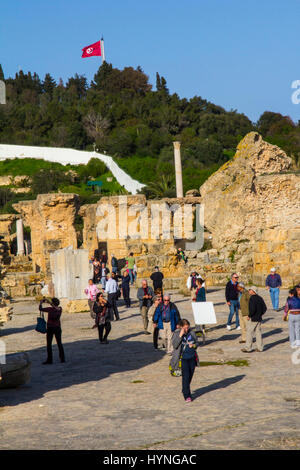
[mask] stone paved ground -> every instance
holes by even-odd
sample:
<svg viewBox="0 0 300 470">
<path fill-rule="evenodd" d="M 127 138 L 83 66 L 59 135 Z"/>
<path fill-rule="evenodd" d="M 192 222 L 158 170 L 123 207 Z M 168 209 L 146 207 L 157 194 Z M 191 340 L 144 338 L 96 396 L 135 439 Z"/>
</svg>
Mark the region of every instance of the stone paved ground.
<svg viewBox="0 0 300 470">
<path fill-rule="evenodd" d="M 249 359 L 249 367 L 237 367 L 229 365 L 204 366 L 197 369 L 191 386 L 196 398 L 191 404 L 185 404 L 181 394 L 181 378 L 170 377 L 168 369 L 169 356 L 153 350 L 151 336 L 145 336 L 141 331 L 141 322 L 136 301 L 130 310 L 120 309 L 122 321 L 113 323 L 109 345 L 100 345 L 88 313 L 63 315 L 63 339 L 68 363 L 42 367 L 41 363 L 45 358 L 45 337 L 34 331 L 38 304 L 26 301 L 15 304 L 15 313 L 12 321 L 3 330 L 2 337 L 6 342 L 8 352 L 29 351 L 32 362 L 32 381 L 28 384 L 16 390 L 0 390 L 0 449 L 239 449 L 300 449 L 300 393 L 299 389 L 300 365 L 292 365 L 287 326 L 281 319 L 283 314 L 267 310 L 263 327 L 265 353 L 242 354 L 238 331 L 226 331 L 225 324 L 228 312 L 223 289 L 215 288 L 208 293 L 208 300 L 215 302 L 218 324 L 208 335 L 207 344 L 198 349 L 200 361 L 220 361 Z M 182 316 L 192 319 L 190 300 L 178 294 L 172 297 L 177 300 Z M 281 291 L 281 306 L 286 298 L 287 292 Z M 58 361 L 56 345 L 53 358 Z M 269 298 L 264 291 L 264 296 L 270 308 Z"/>
</svg>

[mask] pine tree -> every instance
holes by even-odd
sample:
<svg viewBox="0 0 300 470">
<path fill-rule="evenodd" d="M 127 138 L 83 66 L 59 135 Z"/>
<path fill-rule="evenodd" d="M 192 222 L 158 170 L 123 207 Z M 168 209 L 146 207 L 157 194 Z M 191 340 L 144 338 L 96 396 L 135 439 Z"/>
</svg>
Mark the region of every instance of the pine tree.
<svg viewBox="0 0 300 470">
<path fill-rule="evenodd" d="M 42 88 L 43 92 L 48 93 L 51 97 L 56 86 L 56 83 L 49 73 L 48 72 L 45 76 L 45 78 L 42 84 Z"/>
</svg>

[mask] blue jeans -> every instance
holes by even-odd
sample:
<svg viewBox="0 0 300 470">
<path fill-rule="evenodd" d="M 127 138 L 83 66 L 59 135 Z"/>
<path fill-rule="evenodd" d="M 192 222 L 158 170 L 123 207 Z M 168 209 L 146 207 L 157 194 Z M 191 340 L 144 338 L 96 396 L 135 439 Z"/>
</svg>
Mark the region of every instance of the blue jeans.
<svg viewBox="0 0 300 470">
<path fill-rule="evenodd" d="M 292 346 L 296 346 L 300 347 L 300 314 L 289 314 L 289 337 L 291 345 Z"/>
<path fill-rule="evenodd" d="M 191 397 L 191 395 L 190 384 L 192 380 L 195 369 L 196 363 L 195 358 L 191 358 L 193 359 L 182 359 L 181 364 L 182 362 L 182 392 L 185 400 L 186 399 Z"/>
<path fill-rule="evenodd" d="M 273 309 L 276 310 L 279 308 L 279 287 L 275 288 L 269 287 L 270 295 L 272 303 Z"/>
<path fill-rule="evenodd" d="M 129 272 L 130 282 L 132 285 L 134 282 L 134 280 L 133 269 L 128 269 Z"/>
<path fill-rule="evenodd" d="M 239 301 L 237 300 L 231 300 L 230 303 L 230 312 L 228 318 L 227 325 L 230 326 L 235 312 L 236 315 L 236 326 L 238 329 L 239 325 L 239 316 L 238 311 Z"/>
</svg>

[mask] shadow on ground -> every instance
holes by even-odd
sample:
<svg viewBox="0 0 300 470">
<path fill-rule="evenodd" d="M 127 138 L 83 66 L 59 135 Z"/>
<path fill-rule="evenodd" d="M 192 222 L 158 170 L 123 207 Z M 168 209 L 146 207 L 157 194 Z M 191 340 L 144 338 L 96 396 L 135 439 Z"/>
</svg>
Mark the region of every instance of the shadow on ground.
<svg viewBox="0 0 300 470">
<path fill-rule="evenodd" d="M 98 339 L 80 340 L 63 344 L 67 363 L 59 363 L 57 345 L 53 344 L 53 357 L 54 363 L 50 365 L 41 365 L 46 358 L 46 346 L 27 351 L 29 354 L 32 365 L 30 383 L 16 389 L 10 389 L 0 390 L 0 406 L 13 406 L 39 399 L 48 392 L 56 390 L 63 390 L 74 385 L 102 380 L 114 374 L 130 371 L 137 371 L 150 364 L 157 362 L 164 356 L 163 352 L 154 350 L 152 344 L 132 339 L 142 334 L 138 333 L 131 335 L 127 335 L 111 341 L 106 345 L 100 343 Z"/>
<path fill-rule="evenodd" d="M 193 396 L 195 398 L 197 398 L 212 391 L 222 389 L 234 384 L 242 380 L 245 376 L 244 373 L 243 375 L 239 375 L 232 377 L 227 378 L 220 381 L 212 384 L 205 387 L 200 388 L 194 391 Z"/>
</svg>

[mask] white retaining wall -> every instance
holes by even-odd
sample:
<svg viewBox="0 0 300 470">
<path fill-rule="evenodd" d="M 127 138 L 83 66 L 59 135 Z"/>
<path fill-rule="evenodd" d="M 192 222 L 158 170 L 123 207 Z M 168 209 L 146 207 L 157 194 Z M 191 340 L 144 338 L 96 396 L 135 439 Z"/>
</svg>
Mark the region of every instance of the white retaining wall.
<svg viewBox="0 0 300 470">
<path fill-rule="evenodd" d="M 87 164 L 91 158 L 99 158 L 107 167 L 112 173 L 120 185 L 124 187 L 129 192 L 135 195 L 144 185 L 133 179 L 124 171 L 119 167 L 112 157 L 94 152 L 81 151 L 65 148 L 39 147 L 14 145 L 0 144 L 0 160 L 19 158 L 30 158 L 43 159 L 48 161 L 57 162 L 65 165 L 69 163 L 74 165 L 81 164 Z"/>
</svg>

